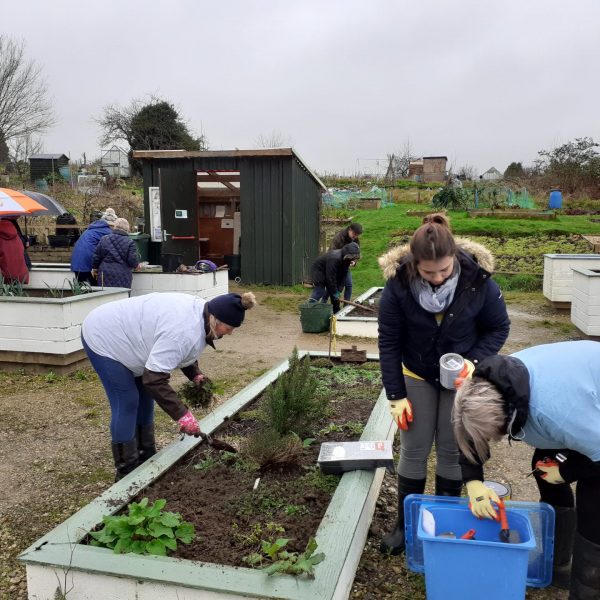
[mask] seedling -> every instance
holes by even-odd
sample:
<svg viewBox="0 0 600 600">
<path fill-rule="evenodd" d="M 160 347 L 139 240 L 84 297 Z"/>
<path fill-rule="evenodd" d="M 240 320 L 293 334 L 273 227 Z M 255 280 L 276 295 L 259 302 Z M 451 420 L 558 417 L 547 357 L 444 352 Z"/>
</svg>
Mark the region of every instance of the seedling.
<svg viewBox="0 0 600 600">
<path fill-rule="evenodd" d="M 281 573 L 314 578 L 314 566 L 325 560 L 325 553 L 313 554 L 317 548 L 317 541 L 313 538 L 310 539 L 304 552 L 300 553 L 286 551 L 285 547 L 290 540 L 285 538 L 280 538 L 273 542 L 263 541 L 261 547 L 261 553 L 253 553 L 242 559 L 251 566 L 259 566 L 269 575 Z M 272 563 L 263 568 L 263 563 L 268 559 Z"/>
<path fill-rule="evenodd" d="M 234 540 L 243 546 L 253 547 L 255 548 L 261 543 L 261 539 L 267 538 L 269 541 L 277 535 L 285 534 L 285 529 L 280 525 L 274 522 L 268 522 L 263 524 L 259 522 L 253 524 L 246 533 L 242 533 L 237 522 L 233 522 L 231 526 L 232 536 Z"/>
<path fill-rule="evenodd" d="M 212 456 L 208 456 L 208 457 L 198 463 L 194 465 L 194 469 L 201 471 L 206 471 L 216 466 L 220 461 L 216 458 Z"/>
<path fill-rule="evenodd" d="M 183 521 L 179 513 L 167 512 L 162 510 L 166 504 L 166 500 L 160 499 L 149 505 L 148 498 L 144 498 L 139 503 L 133 502 L 128 505 L 128 515 L 108 516 L 103 517 L 104 527 L 99 531 L 90 533 L 93 539 L 91 545 L 110 548 L 116 553 L 125 553 L 148 554 L 165 556 L 170 551 L 176 551 L 178 541 L 185 544 L 190 544 L 196 536 L 194 526 L 190 523 Z"/>
</svg>

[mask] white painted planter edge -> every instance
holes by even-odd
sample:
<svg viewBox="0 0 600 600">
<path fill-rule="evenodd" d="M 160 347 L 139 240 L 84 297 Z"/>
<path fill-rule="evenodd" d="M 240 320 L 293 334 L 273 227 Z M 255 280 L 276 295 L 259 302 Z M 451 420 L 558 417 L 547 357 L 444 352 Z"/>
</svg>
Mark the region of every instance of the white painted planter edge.
<svg viewBox="0 0 600 600">
<path fill-rule="evenodd" d="M 318 551 L 326 554 L 326 560 L 315 567 L 315 580 L 308 580 L 285 576 L 270 577 L 258 570 L 182 560 L 176 558 L 130 555 L 115 555 L 112 551 L 78 544 L 102 519 L 103 515 L 116 513 L 139 492 L 195 446 L 203 442 L 199 439 L 187 437 L 181 441 L 170 444 L 144 465 L 112 486 L 97 498 L 33 544 L 18 557 L 23 563 L 116 576 L 128 576 L 135 579 L 160 584 L 182 585 L 195 589 L 253 597 L 304 600 L 308 598 L 332 599 L 347 598 L 357 564 L 358 565 L 385 469 L 349 472 L 343 475 L 317 532 Z M 249 385 L 201 421 L 203 431 L 210 433 L 249 403 L 289 367 L 286 359 Z M 389 418 L 387 399 L 382 391 L 360 439 L 379 440 L 392 439 L 397 428 Z M 300 351 L 300 356 L 328 357 L 328 352 Z M 378 354 L 368 354 L 369 360 L 379 360 Z"/>
<path fill-rule="evenodd" d="M 0 296 L 0 302 L 10 302 L 34 304 L 38 303 L 45 304 L 67 304 L 75 302 L 79 302 L 103 296 L 113 295 L 126 292 L 129 296 L 130 288 L 124 288 L 114 287 L 112 288 L 92 287 L 93 294 L 82 294 L 60 298 L 48 297 L 28 297 Z M 33 287 L 26 285 L 22 287 L 25 291 L 29 290 L 38 289 L 44 291 L 48 288 L 38 287 Z"/>
<path fill-rule="evenodd" d="M 348 315 L 356 308 L 351 305 L 347 305 L 341 310 L 336 314 L 336 321 L 361 321 L 370 322 L 377 321 L 377 317 L 353 317 Z M 369 288 L 366 292 L 365 292 L 356 298 L 356 302 L 360 302 L 367 299 L 372 295 L 383 288 L 379 286 Z"/>
</svg>

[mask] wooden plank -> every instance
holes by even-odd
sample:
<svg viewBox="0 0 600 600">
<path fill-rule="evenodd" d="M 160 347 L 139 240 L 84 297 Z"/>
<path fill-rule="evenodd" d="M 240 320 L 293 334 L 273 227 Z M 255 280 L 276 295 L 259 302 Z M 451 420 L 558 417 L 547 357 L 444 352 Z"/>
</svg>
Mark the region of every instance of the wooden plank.
<svg viewBox="0 0 600 600">
<path fill-rule="evenodd" d="M 201 182 L 216 181 L 223 182 L 227 181 L 232 182 L 240 182 L 241 177 L 239 171 L 234 172 L 230 173 L 224 174 L 220 172 L 206 171 L 205 172 L 199 171 L 197 173 L 198 181 Z"/>
<path fill-rule="evenodd" d="M 267 157 L 290 156 L 294 154 L 292 148 L 280 148 L 276 149 L 238 150 L 210 151 L 195 151 L 173 150 L 154 150 L 134 151 L 132 157 L 142 159 L 165 158 L 171 159 L 180 158 L 209 158 L 232 157 Z"/>
<path fill-rule="evenodd" d="M 241 193 L 239 188 L 230 189 L 216 188 L 206 188 L 198 187 L 198 193 L 199 199 L 208 198 L 221 198 L 240 197 Z"/>
</svg>

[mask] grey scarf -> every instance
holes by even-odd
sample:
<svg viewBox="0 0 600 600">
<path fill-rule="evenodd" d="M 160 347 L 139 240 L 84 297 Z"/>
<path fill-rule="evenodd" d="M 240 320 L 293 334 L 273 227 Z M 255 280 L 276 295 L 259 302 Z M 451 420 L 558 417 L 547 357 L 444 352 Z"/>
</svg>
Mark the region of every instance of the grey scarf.
<svg viewBox="0 0 600 600">
<path fill-rule="evenodd" d="M 442 284 L 434 288 L 431 284 L 419 276 L 411 282 L 411 291 L 415 299 L 420 305 L 425 310 L 432 313 L 440 313 L 445 311 L 452 302 L 461 271 L 459 262 L 455 260 L 455 266 L 452 275 Z"/>
</svg>

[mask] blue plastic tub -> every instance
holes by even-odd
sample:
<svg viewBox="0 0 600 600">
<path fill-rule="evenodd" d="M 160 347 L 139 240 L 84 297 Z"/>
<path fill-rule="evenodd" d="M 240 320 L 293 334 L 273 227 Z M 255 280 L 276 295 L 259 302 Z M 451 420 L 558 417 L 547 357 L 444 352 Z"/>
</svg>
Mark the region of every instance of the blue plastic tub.
<svg viewBox="0 0 600 600">
<path fill-rule="evenodd" d="M 552 575 L 555 518 L 554 509 L 548 503 L 538 502 L 508 501 L 506 505 L 507 509 L 525 516 L 531 524 L 536 542 L 536 547 L 529 552 L 529 559 L 527 577 L 527 585 L 531 587 L 546 587 L 551 583 Z M 404 500 L 405 510 L 406 557 L 407 566 L 411 571 L 424 574 L 425 570 L 423 550 L 423 544 L 417 535 L 421 504 L 435 504 L 445 506 L 468 506 L 469 498 L 447 497 L 420 494 L 422 495 L 410 495 Z"/>
<path fill-rule="evenodd" d="M 499 540 L 500 524 L 495 521 L 475 518 L 467 506 L 455 505 L 425 504 L 421 506 L 417 534 L 423 545 L 427 600 L 457 599 L 466 600 L 513 600 L 525 598 L 529 554 L 537 545 L 528 517 L 507 509 L 507 516 L 510 529 L 519 532 L 521 543 L 504 543 Z M 423 509 L 430 510 L 435 520 L 435 535 L 428 535 L 423 528 Z M 470 529 L 476 529 L 476 540 L 458 539 Z M 456 539 L 437 537 L 442 532 L 455 532 Z"/>
</svg>

